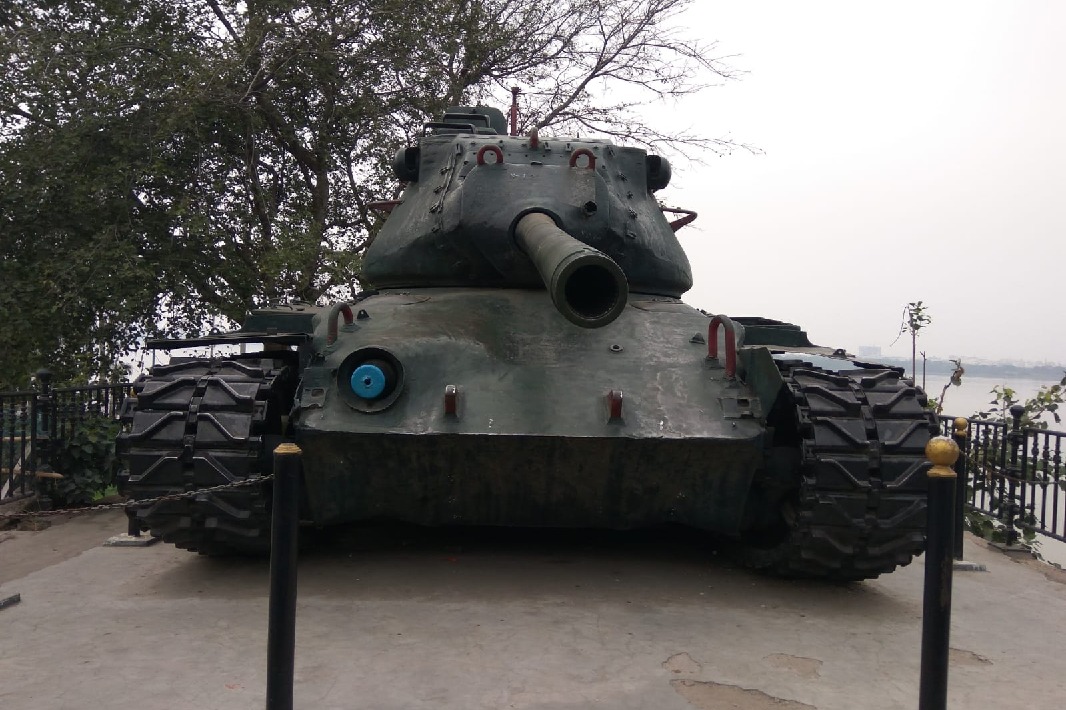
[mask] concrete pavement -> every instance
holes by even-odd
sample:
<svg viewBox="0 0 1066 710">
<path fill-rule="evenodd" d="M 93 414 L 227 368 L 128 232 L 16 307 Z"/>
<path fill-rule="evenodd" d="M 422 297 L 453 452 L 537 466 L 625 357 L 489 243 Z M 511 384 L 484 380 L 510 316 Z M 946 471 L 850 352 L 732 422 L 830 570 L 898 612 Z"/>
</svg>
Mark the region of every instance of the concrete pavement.
<svg viewBox="0 0 1066 710">
<path fill-rule="evenodd" d="M 874 581 L 840 587 L 773 580 L 739 570 L 708 550 L 702 537 L 671 534 L 600 534 L 350 528 L 303 555 L 300 565 L 295 694 L 297 708 L 449 709 L 508 708 L 563 710 L 586 708 L 679 710 L 706 708 L 842 710 L 917 707 L 923 561 Z M 0 597 L 20 592 L 22 603 L 0 612 L 0 706 L 6 710 L 136 707 L 140 710 L 263 708 L 268 567 L 264 561 L 206 559 L 162 544 L 146 548 L 104 548 L 103 541 L 126 528 L 120 512 L 75 520 L 37 533 L 1 533 L 0 552 L 0 581 Z M 989 567 L 986 573 L 956 573 L 949 707 L 1057 709 L 1066 701 L 1066 587 L 1053 569 L 1016 562 L 969 539 L 966 556 Z"/>
</svg>

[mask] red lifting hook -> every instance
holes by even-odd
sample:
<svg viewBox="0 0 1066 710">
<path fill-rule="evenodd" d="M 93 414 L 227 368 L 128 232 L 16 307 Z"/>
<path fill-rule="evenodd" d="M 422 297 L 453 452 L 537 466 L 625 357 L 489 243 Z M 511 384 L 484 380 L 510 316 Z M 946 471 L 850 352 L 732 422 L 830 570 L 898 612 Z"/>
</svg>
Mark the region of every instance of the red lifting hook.
<svg viewBox="0 0 1066 710">
<path fill-rule="evenodd" d="M 587 157 L 587 169 L 595 170 L 596 166 L 596 158 L 592 151 L 586 148 L 579 148 L 581 149 L 574 150 L 569 159 L 569 166 L 573 168 L 577 166 L 577 161 L 579 157 L 583 156 Z"/>
<path fill-rule="evenodd" d="M 734 379 L 736 372 L 736 337 L 734 324 L 727 316 L 717 315 L 712 318 L 708 328 L 708 358 L 717 359 L 718 325 L 725 325 L 725 346 L 726 350 L 725 359 L 725 374 L 728 379 Z"/>
<path fill-rule="evenodd" d="M 504 159 L 503 152 L 499 147 L 492 145 L 483 145 L 478 151 L 476 157 L 476 164 L 480 166 L 485 164 L 484 156 L 488 152 L 494 153 L 496 157 L 496 164 L 502 164 Z"/>
<path fill-rule="evenodd" d="M 336 342 L 338 335 L 338 316 L 343 314 L 345 325 L 351 325 L 355 322 L 352 310 L 349 304 L 341 302 L 337 303 L 332 306 L 328 316 L 327 345 L 331 345 Z"/>
</svg>

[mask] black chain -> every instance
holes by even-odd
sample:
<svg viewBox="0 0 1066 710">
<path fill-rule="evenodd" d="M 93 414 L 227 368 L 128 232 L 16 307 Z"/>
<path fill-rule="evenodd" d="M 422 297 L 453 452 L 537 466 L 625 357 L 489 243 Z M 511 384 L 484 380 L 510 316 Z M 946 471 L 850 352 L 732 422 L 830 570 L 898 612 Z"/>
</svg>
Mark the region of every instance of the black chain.
<svg viewBox="0 0 1066 710">
<path fill-rule="evenodd" d="M 141 499 L 77 508 L 60 509 L 56 510 L 10 513 L 0 513 L 0 519 L 48 517 L 61 515 L 76 514 L 108 510 L 141 507 L 167 501 L 176 501 L 194 498 L 202 494 L 232 489 L 240 487 L 268 482 L 274 479 L 273 473 L 230 483 L 147 499 Z"/>
</svg>

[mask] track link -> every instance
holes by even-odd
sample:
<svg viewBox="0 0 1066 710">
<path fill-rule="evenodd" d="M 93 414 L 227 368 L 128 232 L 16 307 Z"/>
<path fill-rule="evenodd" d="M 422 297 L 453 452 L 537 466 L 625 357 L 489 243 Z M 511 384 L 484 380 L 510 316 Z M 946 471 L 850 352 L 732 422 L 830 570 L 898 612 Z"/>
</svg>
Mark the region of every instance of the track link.
<svg viewBox="0 0 1066 710">
<path fill-rule="evenodd" d="M 118 489 L 135 501 L 252 479 L 269 471 L 270 441 L 281 439 L 283 418 L 292 402 L 292 371 L 284 359 L 268 359 L 259 354 L 222 359 L 192 359 L 153 368 L 150 374 L 137 380 L 123 416 L 123 431 L 117 442 L 124 464 Z M 141 527 L 175 546 L 209 555 L 234 554 L 264 554 L 269 551 L 270 486 L 264 482 L 177 500 L 167 500 L 135 509 L 135 516 Z"/>
<path fill-rule="evenodd" d="M 800 451 L 800 487 L 786 506 L 784 521 L 788 529 L 772 544 L 744 545 L 741 559 L 747 565 L 784 576 L 850 581 L 872 578 L 907 564 L 924 550 L 926 521 L 926 442 L 937 433 L 935 418 L 924 406 L 926 396 L 892 369 L 862 369 L 832 373 L 800 362 L 779 363 L 792 400 Z"/>
</svg>

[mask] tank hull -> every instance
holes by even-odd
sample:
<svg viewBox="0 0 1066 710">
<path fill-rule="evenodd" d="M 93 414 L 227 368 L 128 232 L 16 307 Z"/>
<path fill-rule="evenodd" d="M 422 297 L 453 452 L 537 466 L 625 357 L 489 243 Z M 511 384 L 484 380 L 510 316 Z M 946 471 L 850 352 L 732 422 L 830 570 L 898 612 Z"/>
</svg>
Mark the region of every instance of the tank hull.
<svg viewBox="0 0 1066 710">
<path fill-rule="evenodd" d="M 197 343 L 264 342 L 264 352 L 173 361 L 137 381 L 119 442 L 127 466 L 119 488 L 139 503 L 130 509 L 141 527 L 173 544 L 207 554 L 262 553 L 269 549 L 270 453 L 279 441 L 296 441 L 303 448 L 302 520 L 320 525 L 369 520 L 400 520 L 419 524 L 627 528 L 672 523 L 728 534 L 742 564 L 779 575 L 844 580 L 868 579 L 907 563 L 924 549 L 926 444 L 936 427 L 922 393 L 896 369 L 856 362 L 843 352 L 812 346 L 798 327 L 762 318 L 736 319 L 736 358 L 726 348 L 727 328 L 718 328 L 716 348 L 706 342 L 717 321 L 671 297 L 632 293 L 618 318 L 598 330 L 579 327 L 559 316 L 546 290 L 428 288 L 367 295 L 353 308 L 295 306 L 254 312 L 238 333 L 212 335 Z M 350 323 L 331 322 L 343 312 Z"/>
<path fill-rule="evenodd" d="M 370 297 L 360 303 L 364 317 L 306 372 L 296 403 L 295 436 L 303 448 L 309 514 L 320 524 L 385 517 L 426 524 L 478 524 L 625 528 L 672 522 L 731 533 L 739 528 L 747 490 L 763 458 L 763 429 L 755 420 L 751 390 L 726 376 L 716 360 L 707 360 L 705 315 L 675 299 L 633 294 L 622 314 L 611 325 L 590 331 L 560 319 L 545 291 L 482 289 L 422 289 Z M 354 353 L 369 347 L 388 351 L 403 365 L 404 381 L 400 394 L 384 411 L 362 412 L 343 396 L 336 379 Z M 450 386 L 455 393 L 454 414 L 444 404 Z M 610 412 L 611 392 L 620 400 L 620 412 Z M 741 417 L 736 401 L 746 403 L 748 416 Z"/>
</svg>

